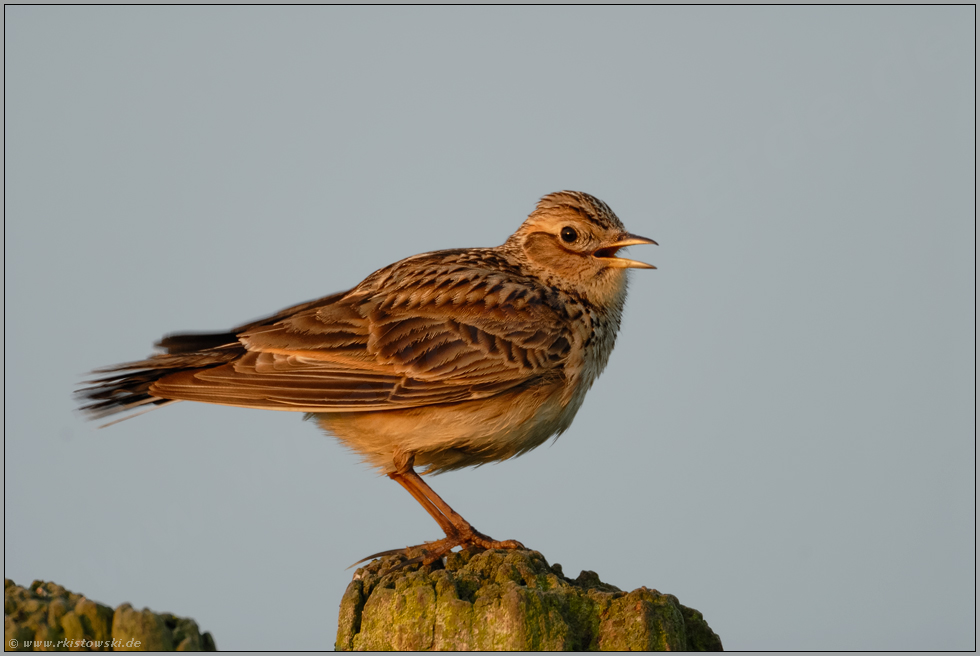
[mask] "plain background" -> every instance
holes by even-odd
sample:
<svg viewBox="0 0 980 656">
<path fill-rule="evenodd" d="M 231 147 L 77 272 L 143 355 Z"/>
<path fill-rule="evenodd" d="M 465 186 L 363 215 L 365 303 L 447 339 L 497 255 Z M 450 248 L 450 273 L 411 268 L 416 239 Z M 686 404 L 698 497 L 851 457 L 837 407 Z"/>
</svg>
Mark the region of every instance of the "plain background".
<svg viewBox="0 0 980 656">
<path fill-rule="evenodd" d="M 296 415 L 181 403 L 100 431 L 76 413 L 72 392 L 91 368 L 139 358 L 167 331 L 222 329 L 354 285 L 371 271 L 420 251 L 503 243 L 545 193 L 567 188 L 591 192 L 610 204 L 630 230 L 661 242 L 631 251 L 660 269 L 635 273 L 618 346 L 571 429 L 557 441 L 516 460 L 430 479 L 435 489 L 482 530 L 500 539 L 519 539 L 574 575 L 587 568 L 623 589 L 652 586 L 701 611 L 729 649 L 973 649 L 975 645 L 975 420 L 974 7 L 611 7 L 514 8 L 5 7 L 4 571 L 19 584 L 46 578 L 114 607 L 123 602 L 194 618 L 225 649 L 331 649 L 349 564 L 372 552 L 438 538 L 440 531 L 410 496 Z"/>
</svg>

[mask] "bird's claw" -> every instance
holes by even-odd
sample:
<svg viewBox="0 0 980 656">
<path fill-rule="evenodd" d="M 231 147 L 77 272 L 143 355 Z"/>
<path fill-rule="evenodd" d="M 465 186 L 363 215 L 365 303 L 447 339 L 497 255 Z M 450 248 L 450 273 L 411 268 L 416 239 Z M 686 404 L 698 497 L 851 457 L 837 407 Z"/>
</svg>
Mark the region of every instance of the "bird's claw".
<svg viewBox="0 0 980 656">
<path fill-rule="evenodd" d="M 465 536 L 457 534 L 435 541 L 398 549 L 387 550 L 373 554 L 362 559 L 351 565 L 348 569 L 370 560 L 389 556 L 402 555 L 409 559 L 394 566 L 389 572 L 400 569 L 412 564 L 419 563 L 423 565 L 430 565 L 450 553 L 457 545 L 463 550 L 474 548 L 478 550 L 511 549 L 523 550 L 527 548 L 520 541 L 513 540 L 497 541 L 473 529 L 471 533 Z"/>
</svg>

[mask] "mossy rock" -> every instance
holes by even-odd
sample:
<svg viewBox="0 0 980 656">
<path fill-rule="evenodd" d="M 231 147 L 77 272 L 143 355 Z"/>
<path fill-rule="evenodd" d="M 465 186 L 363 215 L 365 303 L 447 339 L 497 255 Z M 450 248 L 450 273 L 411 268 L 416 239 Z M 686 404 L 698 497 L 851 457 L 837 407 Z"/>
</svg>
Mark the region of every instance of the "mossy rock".
<svg viewBox="0 0 980 656">
<path fill-rule="evenodd" d="M 356 572 L 341 601 L 336 646 L 337 650 L 590 650 L 654 650 L 721 651 L 722 643 L 698 611 L 682 606 L 674 596 L 643 587 L 628 593 L 601 581 L 594 572 L 583 572 L 574 581 L 565 577 L 559 564 L 551 567 L 538 551 L 493 550 L 475 553 L 460 551 L 430 566 L 410 565 L 399 568 L 405 557 L 391 556 L 373 562 Z"/>
<path fill-rule="evenodd" d="M 9 579 L 5 579 L 5 645 L 7 650 L 33 651 L 131 651 L 216 651 L 216 646 L 209 632 L 201 634 L 195 621 L 168 614 L 158 614 L 146 609 L 139 612 L 126 603 L 114 610 L 51 582 L 35 581 L 27 588 L 19 586 Z"/>
</svg>

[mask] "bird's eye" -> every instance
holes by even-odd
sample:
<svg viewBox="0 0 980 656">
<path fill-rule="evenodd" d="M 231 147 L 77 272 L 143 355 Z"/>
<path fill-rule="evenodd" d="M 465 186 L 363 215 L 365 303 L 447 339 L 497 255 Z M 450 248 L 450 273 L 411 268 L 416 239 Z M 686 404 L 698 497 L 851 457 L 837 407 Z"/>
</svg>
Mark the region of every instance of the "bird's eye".
<svg viewBox="0 0 980 656">
<path fill-rule="evenodd" d="M 563 241 L 567 243 L 572 243 L 578 238 L 578 234 L 574 228 L 565 226 L 561 231 L 560 235 Z"/>
</svg>

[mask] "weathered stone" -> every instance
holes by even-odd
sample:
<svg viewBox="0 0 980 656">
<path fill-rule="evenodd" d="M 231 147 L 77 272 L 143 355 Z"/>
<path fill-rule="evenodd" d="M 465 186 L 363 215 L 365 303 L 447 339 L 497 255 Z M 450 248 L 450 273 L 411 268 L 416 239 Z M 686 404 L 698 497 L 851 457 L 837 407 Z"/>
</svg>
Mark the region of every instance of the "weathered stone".
<svg viewBox="0 0 980 656">
<path fill-rule="evenodd" d="M 37 650 L 107 651 L 112 650 L 148 650 L 217 651 L 210 633 L 201 634 L 195 621 L 170 614 L 157 614 L 145 609 L 139 612 L 126 603 L 115 610 L 92 601 L 50 582 L 34 581 L 29 588 L 22 588 L 6 578 L 5 583 L 5 649 Z"/>
<path fill-rule="evenodd" d="M 174 647 L 171 633 L 166 625 L 164 618 L 155 614 L 147 609 L 140 611 L 133 609 L 129 603 L 120 605 L 113 614 L 112 633 L 114 641 L 118 640 L 119 644 L 113 644 L 114 650 L 123 651 L 173 651 Z"/>
<path fill-rule="evenodd" d="M 394 570 L 405 558 L 391 555 L 357 570 L 341 601 L 336 648 L 342 650 L 722 650 L 721 642 L 697 611 L 681 605 L 676 597 L 643 587 L 628 593 L 601 581 L 595 572 L 584 571 L 574 581 L 565 577 L 559 564 L 551 567 L 538 551 L 458 552 L 430 566 L 410 565 Z"/>
</svg>

